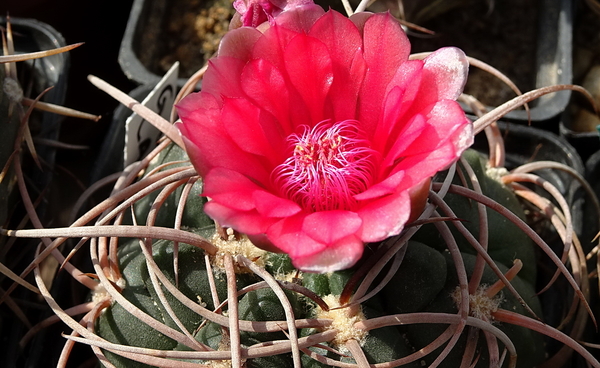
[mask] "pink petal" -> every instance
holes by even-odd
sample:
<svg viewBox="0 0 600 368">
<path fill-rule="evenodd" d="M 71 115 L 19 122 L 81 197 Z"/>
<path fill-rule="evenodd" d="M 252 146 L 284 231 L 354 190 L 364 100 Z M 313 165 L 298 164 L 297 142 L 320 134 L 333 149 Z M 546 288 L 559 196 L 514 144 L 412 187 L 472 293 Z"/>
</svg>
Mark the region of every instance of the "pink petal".
<svg viewBox="0 0 600 368">
<path fill-rule="evenodd" d="M 248 62 L 241 76 L 242 82 L 242 88 L 247 95 L 257 106 L 273 115 L 280 125 L 284 133 L 288 135 L 294 130 L 290 121 L 290 92 L 282 74 L 275 66 L 265 59 L 256 59 Z"/>
<path fill-rule="evenodd" d="M 391 141 L 393 145 L 385 155 L 384 160 L 381 166 L 383 170 L 387 170 L 392 166 L 393 166 L 407 154 L 405 151 L 414 141 L 422 135 L 427 126 L 426 118 L 422 115 L 418 114 L 413 116 L 409 122 L 403 126 L 404 129 L 396 135 L 395 141 Z"/>
<path fill-rule="evenodd" d="M 252 51 L 252 56 L 250 60 L 255 59 L 264 59 L 274 66 L 275 68 L 284 70 L 283 56 L 285 47 L 287 47 L 288 43 L 299 33 L 283 27 L 277 26 L 272 26 L 266 30 L 261 38 L 256 42 Z"/>
<path fill-rule="evenodd" d="M 280 218 L 292 216 L 301 211 L 300 206 L 294 202 L 284 198 L 279 197 L 263 190 L 253 192 L 253 198 L 257 210 L 262 216 Z"/>
<path fill-rule="evenodd" d="M 469 63 L 463 51 L 454 47 L 445 47 L 434 52 L 424 59 L 424 71 L 422 92 L 427 95 L 432 94 L 436 96 L 438 100 L 445 99 L 456 100 L 462 92 L 468 76 Z"/>
<path fill-rule="evenodd" d="M 407 60 L 410 52 L 410 44 L 406 35 L 399 24 L 388 12 L 384 14 L 375 14 L 368 18 L 364 25 L 363 35 L 364 55 L 368 69 L 365 76 L 359 99 L 359 119 L 364 125 L 365 130 L 372 135 L 375 130 L 382 107 L 382 103 L 387 87 L 400 65 Z"/>
<path fill-rule="evenodd" d="M 250 59 L 254 45 L 262 35 L 262 33 L 254 28 L 248 27 L 240 27 L 242 28 L 235 29 L 228 32 L 224 35 L 219 45 L 218 54 L 217 54 L 219 58 L 224 57 L 234 57 L 244 61 Z"/>
<path fill-rule="evenodd" d="M 384 240 L 385 238 L 399 234 L 410 217 L 411 207 L 411 200 L 407 191 L 401 191 L 376 200 L 362 207 L 358 212 L 363 222 L 361 238 L 364 242 L 374 242 Z"/>
<path fill-rule="evenodd" d="M 223 97 L 228 97 L 232 98 L 244 96 L 240 83 L 240 75 L 245 64 L 245 62 L 237 58 L 225 57 L 220 57 L 209 61 L 209 67 L 203 79 L 202 86 L 202 92 L 211 94 L 217 99 L 219 100 Z"/>
<path fill-rule="evenodd" d="M 217 167 L 208 172 L 204 179 L 203 195 L 209 197 L 214 201 L 223 204 L 232 209 L 247 211 L 255 209 L 255 201 L 253 196 L 254 192 L 262 190 L 259 186 L 240 173 L 228 169 Z"/>
<path fill-rule="evenodd" d="M 380 121 L 374 134 L 376 147 L 381 150 L 386 150 L 397 138 L 400 130 L 406 129 L 406 125 L 410 125 L 406 118 L 402 119 L 403 115 L 408 110 L 416 96 L 419 89 L 423 64 L 422 60 L 411 60 L 404 63 L 400 66 L 387 88 L 383 106 L 383 112 L 380 116 Z M 377 137 L 385 137 L 385 139 L 377 139 Z"/>
<path fill-rule="evenodd" d="M 433 176 L 437 172 L 445 169 L 455 162 L 460 155 L 456 149 L 450 145 L 443 145 L 435 150 L 428 152 L 424 152 L 417 155 L 407 157 L 398 165 L 397 169 L 406 171 L 406 176 L 411 179 L 406 181 L 409 185 L 403 185 L 404 189 Z"/>
<path fill-rule="evenodd" d="M 326 273 L 349 268 L 353 266 L 362 256 L 364 249 L 364 245 L 361 240 L 354 236 L 349 236 L 328 247 L 321 252 L 312 254 L 299 256 L 292 258 L 292 262 L 295 267 L 305 272 Z"/>
<path fill-rule="evenodd" d="M 260 183 L 268 183 L 271 172 L 271 168 L 266 166 L 264 162 L 257 157 L 248 154 L 241 150 L 237 144 L 233 142 L 227 133 L 219 130 L 211 129 L 196 125 L 187 129 L 186 139 L 194 145 L 194 151 L 190 156 L 199 173 L 203 175 L 209 170 L 214 167 L 221 167 L 236 171 Z M 187 148 L 189 143 L 185 143 Z"/>
<path fill-rule="evenodd" d="M 358 12 L 349 17 L 349 20 L 353 22 L 357 27 L 361 33 L 362 35 L 364 28 L 365 24 L 368 19 L 374 15 L 374 13 L 368 12 Z"/>
<path fill-rule="evenodd" d="M 454 100 L 460 96 L 467 79 L 469 65 L 466 56 L 462 50 L 452 47 L 445 47 L 434 52 L 424 59 L 424 63 L 422 79 L 419 93 L 419 97 L 411 108 L 411 112 L 424 112 L 424 109 L 428 109 L 432 104 L 440 100 L 447 99 Z"/>
<path fill-rule="evenodd" d="M 284 60 L 286 68 L 291 84 L 295 87 L 305 104 L 310 114 L 311 120 L 303 122 L 305 124 L 316 124 L 324 119 L 324 109 L 325 99 L 329 91 L 333 79 L 332 66 L 332 62 L 328 51 L 326 45 L 315 38 L 303 34 L 299 34 L 293 38 L 285 49 Z"/>
<path fill-rule="evenodd" d="M 227 206 L 211 200 L 205 204 L 204 209 L 205 213 L 213 219 L 220 225 L 224 227 L 229 227 L 248 235 L 264 234 L 270 226 L 277 221 L 277 219 L 266 217 L 259 214 L 255 211 L 241 211 L 233 209 Z"/>
<path fill-rule="evenodd" d="M 346 17 L 336 11 L 328 11 L 325 15 L 318 19 L 309 32 L 309 36 L 317 38 L 327 46 L 332 61 L 333 81 L 327 100 L 331 103 L 330 109 L 335 121 L 340 121 L 356 118 L 356 112 L 357 98 L 366 69 L 366 64 L 362 54 L 362 37 L 357 27 Z"/>
<path fill-rule="evenodd" d="M 333 244 L 348 236 L 355 234 L 360 229 L 362 222 L 359 216 L 355 212 L 335 210 L 337 211 L 327 211 L 317 212 L 307 215 L 302 226 L 302 230 L 312 238 L 321 243 L 328 244 Z"/>
<path fill-rule="evenodd" d="M 362 201 L 378 198 L 397 192 L 400 185 L 405 178 L 405 173 L 402 171 L 396 171 L 388 176 L 380 182 L 375 184 L 370 187 L 365 191 L 354 196 L 355 199 Z"/>
<path fill-rule="evenodd" d="M 333 64 L 347 68 L 352 64 L 356 53 L 362 49 L 362 39 L 361 34 L 356 26 L 348 18 L 337 12 L 330 10 L 317 20 L 309 31 L 308 35 L 320 41 L 325 44 L 329 52 Z"/>
<path fill-rule="evenodd" d="M 222 120 L 228 122 L 224 126 L 230 137 L 243 151 L 253 154 L 263 156 L 272 163 L 273 167 L 283 160 L 280 157 L 285 146 L 284 144 L 286 139 L 278 126 L 274 124 L 269 124 L 266 128 L 262 124 L 263 120 L 266 123 L 268 119 L 262 119 L 261 110 L 246 99 L 239 99 L 225 99 L 222 114 Z"/>
<path fill-rule="evenodd" d="M 179 115 L 182 120 L 193 121 L 196 115 L 204 114 L 201 111 L 216 110 L 220 109 L 221 105 L 220 101 L 216 99 L 213 95 L 206 93 L 201 92 L 190 94 L 177 103 L 176 107 Z"/>
<path fill-rule="evenodd" d="M 303 231 L 304 215 L 300 214 L 295 216 L 286 218 L 272 225 L 267 232 L 267 237 L 273 244 L 276 247 L 289 255 L 295 267 L 303 271 L 316 272 L 329 272 L 350 267 L 361 257 L 364 247 L 363 243 L 356 235 L 351 235 L 341 239 L 332 244 L 325 244 L 315 240 Z"/>
<path fill-rule="evenodd" d="M 199 132 L 205 129 L 209 129 L 218 125 L 220 109 L 220 105 L 212 95 L 200 92 L 189 95 L 178 103 L 176 107 L 182 121 L 174 124 L 179 130 L 185 145 L 187 153 L 200 175 L 205 175 L 211 167 L 210 161 L 206 160 L 196 138 Z"/>
<path fill-rule="evenodd" d="M 427 121 L 427 125 L 424 129 L 419 138 L 413 141 L 404 151 L 405 156 L 417 155 L 422 153 L 431 152 L 447 142 L 453 143 L 452 138 L 456 132 L 462 132 L 462 129 L 472 124 L 466 118 L 462 109 L 456 101 L 448 100 L 443 100 L 436 103 L 426 117 Z M 462 143 L 466 146 L 472 144 L 472 139 Z M 448 161 L 456 159 L 456 157 L 451 157 Z M 466 147 L 459 148 L 462 152 Z"/>
<path fill-rule="evenodd" d="M 298 256 L 317 253 L 322 251 L 326 248 L 325 244 L 316 241 L 306 234 L 302 229 L 305 214 L 299 212 L 299 214 L 281 219 L 272 225 L 266 232 L 268 238 L 277 248 L 290 255 L 292 259 Z"/>
<path fill-rule="evenodd" d="M 276 17 L 274 21 L 278 25 L 287 28 L 296 32 L 308 32 L 317 19 L 322 16 L 325 12 L 322 7 L 314 4 L 308 4 L 299 6 L 283 12 Z"/>
</svg>

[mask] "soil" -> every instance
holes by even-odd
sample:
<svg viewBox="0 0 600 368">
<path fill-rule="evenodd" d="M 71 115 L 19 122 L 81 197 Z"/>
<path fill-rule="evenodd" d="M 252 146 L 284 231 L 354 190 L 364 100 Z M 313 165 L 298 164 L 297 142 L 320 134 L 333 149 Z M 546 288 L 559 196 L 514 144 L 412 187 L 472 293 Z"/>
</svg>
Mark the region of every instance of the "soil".
<svg viewBox="0 0 600 368">
<path fill-rule="evenodd" d="M 165 38 L 163 40 L 163 51 L 159 60 L 159 66 L 163 75 L 175 61 L 180 61 L 180 74 L 186 77 L 190 76 L 204 65 L 208 59 L 214 55 L 218 49 L 219 42 L 228 29 L 229 23 L 235 12 L 232 5 L 233 0 L 214 0 L 210 1 L 196 0 L 174 0 L 169 2 L 170 6 L 168 22 L 166 26 Z"/>
</svg>

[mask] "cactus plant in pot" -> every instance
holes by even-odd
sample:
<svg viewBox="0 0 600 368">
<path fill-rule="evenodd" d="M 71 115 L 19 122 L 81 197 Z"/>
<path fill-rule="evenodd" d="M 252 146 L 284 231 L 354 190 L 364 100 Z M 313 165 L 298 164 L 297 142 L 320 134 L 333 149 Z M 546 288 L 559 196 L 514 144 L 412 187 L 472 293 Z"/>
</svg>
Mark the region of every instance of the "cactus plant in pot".
<svg viewBox="0 0 600 368">
<path fill-rule="evenodd" d="M 47 24 L 31 19 L 0 16 L 3 50 L 0 60 L 0 153 L 0 222 L 4 227 L 15 228 L 27 226 L 28 220 L 36 225 L 53 215 L 52 206 L 48 204 L 50 188 L 57 168 L 55 157 L 57 149 L 68 147 L 57 142 L 59 128 L 65 115 L 98 121 L 98 117 L 61 106 L 65 99 L 70 58 L 68 52 L 81 44 L 67 45 L 60 33 Z M 2 348 L 0 352 L 0 366 L 17 366 L 17 362 L 25 361 L 32 366 L 39 363 L 44 345 L 42 336 L 24 350 L 18 347 L 19 339 L 36 323 L 43 319 L 41 311 L 51 313 L 32 291 L 36 291 L 30 280 L 20 280 L 18 274 L 34 256 L 38 241 L 10 239 L 0 236 L 0 276 L 3 304 L 0 308 L 0 334 L 2 338 Z M 11 285 L 16 279 L 25 287 L 9 296 L 4 294 L 6 290 L 15 289 Z M 51 269 L 57 265 L 47 262 L 45 269 Z"/>
<path fill-rule="evenodd" d="M 78 306 L 61 306 L 40 281 L 37 286 L 58 317 L 71 328 L 60 363 L 63 367 L 73 343 L 89 344 L 101 363 L 109 367 L 155 366 L 168 367 L 232 366 L 265 367 L 521 366 L 561 366 L 576 356 L 599 368 L 600 364 L 578 340 L 593 317 L 588 303 L 589 293 L 585 255 L 573 230 L 570 205 L 552 182 L 531 172 L 550 168 L 567 171 L 576 180 L 581 175 L 560 163 L 539 162 L 504 170 L 504 144 L 496 122 L 507 111 L 551 91 L 580 87 L 558 86 L 526 93 L 470 123 L 458 103 L 467 73 L 467 57 L 457 48 L 443 48 L 421 59 L 409 57 L 410 46 L 402 28 L 389 14 L 355 13 L 350 18 L 304 0 L 284 2 L 238 1 L 236 6 L 242 27 L 230 30 L 204 75 L 202 91 L 191 95 L 185 85 L 175 106 L 181 120 L 175 127 L 94 76 L 89 79 L 159 127 L 166 136 L 152 153 L 122 171 L 110 196 L 74 222 L 70 228 L 2 231 L 9 236 L 53 238 L 27 269 L 39 280 L 38 262 L 53 253 L 74 278 L 92 289 L 91 302 Z M 565 317 L 550 323 L 537 293 L 567 284 Z M 69 262 L 73 253 L 89 243 L 93 272 L 83 273 Z M 563 248 L 552 249 L 533 228 L 553 227 Z M 475 134 L 485 131 L 490 144 L 487 156 L 470 149 Z M 57 255 L 54 250 L 68 238 L 81 238 L 71 253 Z M 549 260 L 550 276 L 545 280 L 537 268 L 538 260 Z M 547 338 L 561 343 L 559 348 L 548 350 Z"/>
</svg>

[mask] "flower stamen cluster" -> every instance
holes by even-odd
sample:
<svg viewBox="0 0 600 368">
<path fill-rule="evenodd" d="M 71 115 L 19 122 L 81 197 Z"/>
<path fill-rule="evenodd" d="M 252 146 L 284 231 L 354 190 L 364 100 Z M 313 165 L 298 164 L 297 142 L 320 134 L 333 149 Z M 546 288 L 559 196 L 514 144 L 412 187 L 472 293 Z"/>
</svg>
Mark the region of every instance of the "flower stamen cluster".
<svg viewBox="0 0 600 368">
<path fill-rule="evenodd" d="M 356 200 L 354 196 L 364 191 L 371 184 L 376 165 L 376 151 L 370 148 L 370 143 L 356 121 L 349 120 L 333 124 L 322 122 L 311 129 L 306 126 L 303 135 L 293 134 L 288 138 L 293 148 L 293 154 L 283 163 L 274 169 L 274 180 L 283 195 L 297 203 L 303 208 L 310 211 L 349 210 L 355 207 Z"/>
</svg>

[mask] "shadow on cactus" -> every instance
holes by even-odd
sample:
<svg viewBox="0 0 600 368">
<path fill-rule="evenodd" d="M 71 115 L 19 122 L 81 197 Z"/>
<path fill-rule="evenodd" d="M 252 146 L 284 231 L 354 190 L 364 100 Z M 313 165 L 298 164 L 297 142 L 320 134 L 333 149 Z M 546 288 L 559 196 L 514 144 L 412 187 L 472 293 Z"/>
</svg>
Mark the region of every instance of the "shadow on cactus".
<svg viewBox="0 0 600 368">
<path fill-rule="evenodd" d="M 74 343 L 88 344 L 105 367 L 222 367 L 394 367 L 398 366 L 501 367 L 564 366 L 574 354 L 596 368 L 600 364 L 580 342 L 587 324 L 596 324 L 588 302 L 590 298 L 586 252 L 573 230 L 570 205 L 563 192 L 542 175 L 550 169 L 567 172 L 596 204 L 597 199 L 579 174 L 562 163 L 534 161 L 506 170 L 503 138 L 496 122 L 503 114 L 546 93 L 569 89 L 586 93 L 578 86 L 556 86 L 525 93 L 488 113 L 483 113 L 471 126 L 475 134 L 485 131 L 489 152 L 467 150 L 432 178 L 427 200 L 414 217 L 405 213 L 399 230 L 382 241 L 367 242 L 350 268 L 324 273 L 305 272 L 294 267 L 294 257 L 257 248 L 246 235 L 217 223 L 205 214 L 204 180 L 190 163 L 177 128 L 97 78 L 89 80 L 155 124 L 166 136 L 146 158 L 129 166 L 117 177 L 107 179 L 85 193 L 116 180 L 111 196 L 76 220 L 69 228 L 25 230 L 2 230 L 7 236 L 52 238 L 24 274 L 33 271 L 40 292 L 59 319 L 71 328 L 58 366 L 65 366 Z M 66 309 L 57 304 L 42 282 L 37 264 L 52 253 L 75 278 L 91 288 L 91 302 Z M 567 284 L 564 313 L 558 321 L 549 321 L 537 295 L 558 287 L 557 279 Z M 93 273 L 82 273 L 69 262 L 72 253 L 89 242 Z M 559 238 L 560 249 L 554 249 L 530 226 L 535 216 Z M 82 238 L 73 251 L 65 257 L 55 249 L 68 238 Z M 188 94 L 205 72 L 204 68 L 183 88 L 180 97 Z M 286 16 L 286 8 L 280 13 L 265 13 L 265 20 Z M 478 108 L 476 99 L 462 95 L 462 100 Z M 548 278 L 538 269 L 538 263 L 551 270 Z M 299 201 L 317 208 L 314 197 Z M 549 341 L 558 341 L 561 347 L 549 349 Z M 294 136 L 296 147 L 301 146 L 301 135 Z M 257 36 L 249 26 L 248 39 Z M 312 269 L 302 260 L 301 268 Z M 79 321 L 71 316 L 85 314 Z"/>
</svg>

